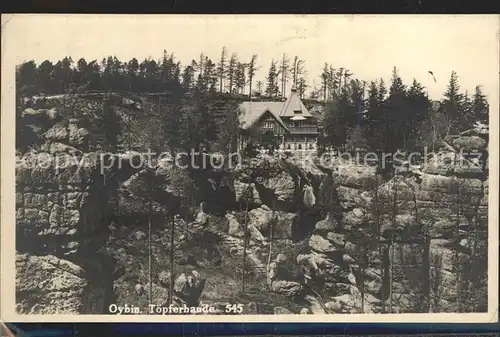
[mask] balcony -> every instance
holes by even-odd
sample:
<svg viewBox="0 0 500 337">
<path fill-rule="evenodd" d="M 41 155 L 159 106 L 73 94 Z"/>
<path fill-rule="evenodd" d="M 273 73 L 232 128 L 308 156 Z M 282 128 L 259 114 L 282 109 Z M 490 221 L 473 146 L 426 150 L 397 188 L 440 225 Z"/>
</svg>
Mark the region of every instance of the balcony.
<svg viewBox="0 0 500 337">
<path fill-rule="evenodd" d="M 289 130 L 291 134 L 318 134 L 318 128 L 316 127 L 290 127 Z"/>
</svg>

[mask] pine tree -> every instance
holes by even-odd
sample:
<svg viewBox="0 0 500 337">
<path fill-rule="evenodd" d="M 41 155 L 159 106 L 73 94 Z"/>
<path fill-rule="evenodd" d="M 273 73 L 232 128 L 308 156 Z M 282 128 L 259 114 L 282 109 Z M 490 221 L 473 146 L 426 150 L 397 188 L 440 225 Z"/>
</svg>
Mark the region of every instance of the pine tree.
<svg viewBox="0 0 500 337">
<path fill-rule="evenodd" d="M 235 84 L 236 92 L 244 94 L 244 90 L 246 82 L 246 76 L 245 78 L 246 68 L 246 64 L 239 62 L 238 63 L 236 67 L 235 82 Z"/>
<path fill-rule="evenodd" d="M 300 77 L 299 81 L 298 79 L 297 90 L 299 94 L 300 99 L 303 99 L 305 95 L 306 90 L 308 86 L 306 81 L 305 77 Z"/>
<path fill-rule="evenodd" d="M 450 120 L 457 122 L 457 126 L 453 128 L 453 131 L 458 131 L 458 129 L 461 129 L 460 122 L 462 118 L 461 117 L 463 98 L 463 96 L 460 92 L 460 86 L 458 82 L 458 76 L 456 72 L 452 71 L 446 92 L 444 93 L 444 97 L 443 104 L 444 112 Z"/>
<path fill-rule="evenodd" d="M 335 78 L 339 85 L 338 86 L 338 95 L 340 95 L 342 91 L 344 86 L 345 86 L 345 81 L 343 84 L 343 80 L 346 78 L 344 76 L 345 68 L 341 67 L 336 71 L 335 76 Z"/>
<path fill-rule="evenodd" d="M 344 82 L 344 86 L 347 86 L 351 77 L 354 74 L 352 73 L 347 69 L 344 69 L 343 76 Z"/>
<path fill-rule="evenodd" d="M 289 77 L 289 66 L 290 68 L 289 60 L 286 55 L 287 54 L 283 54 L 283 55 L 280 67 L 281 77 L 281 91 L 284 96 L 286 92 L 286 87 L 287 81 Z"/>
<path fill-rule="evenodd" d="M 412 85 L 408 90 L 406 108 L 408 112 L 406 115 L 407 117 L 406 129 L 407 139 L 406 143 L 408 148 L 415 148 L 419 143 L 419 132 L 424 122 L 428 119 L 428 115 L 430 107 L 430 103 L 422 85 L 414 79 Z"/>
<path fill-rule="evenodd" d="M 17 67 L 16 72 L 16 81 L 17 91 L 25 94 L 32 95 L 36 93 L 37 75 L 37 67 L 35 61 L 32 60 L 24 63 Z"/>
<path fill-rule="evenodd" d="M 205 59 L 205 69 L 203 77 L 204 90 L 215 91 L 216 81 L 217 81 L 216 74 L 216 65 L 207 56 Z"/>
<path fill-rule="evenodd" d="M 463 129 L 467 129 L 469 128 L 473 125 L 475 120 L 473 110 L 473 103 L 471 97 L 468 92 L 467 89 L 463 95 L 463 97 L 462 102 L 460 106 L 461 112 L 460 110 L 461 122 L 465 128 Z"/>
<path fill-rule="evenodd" d="M 256 87 L 257 91 L 260 93 L 264 92 L 263 91 L 264 84 L 263 82 L 259 80 L 258 82 L 257 80 Z"/>
<path fill-rule="evenodd" d="M 217 68 L 217 74 L 219 81 L 219 92 L 223 93 L 224 84 L 224 80 L 227 73 L 226 63 L 227 59 L 227 51 L 226 47 L 223 47 L 218 67 Z"/>
<path fill-rule="evenodd" d="M 351 101 L 350 103 L 348 92 L 344 90 L 341 96 L 336 100 L 327 106 L 323 123 L 326 141 L 330 145 L 338 148 L 343 151 L 346 143 L 348 128 L 346 117 L 346 113 L 351 107 Z"/>
<path fill-rule="evenodd" d="M 298 78 L 298 71 L 300 60 L 297 55 L 296 57 L 295 55 L 294 60 L 292 66 L 292 68 L 290 69 L 292 77 L 292 85 L 295 86 L 297 82 Z"/>
<path fill-rule="evenodd" d="M 134 58 L 128 62 L 127 65 L 127 73 L 129 82 L 128 86 L 128 90 L 131 91 L 134 89 L 135 78 L 137 77 L 137 74 L 139 67 L 138 59 Z"/>
<path fill-rule="evenodd" d="M 348 150 L 353 152 L 359 149 L 365 149 L 368 147 L 365 135 L 364 129 L 360 127 L 354 127 L 349 130 L 349 133 L 348 138 L 346 143 L 346 147 Z"/>
<path fill-rule="evenodd" d="M 331 100 L 336 98 L 339 94 L 338 92 L 339 84 L 338 80 L 335 75 L 336 71 L 337 70 L 330 65 L 327 74 L 327 81 L 328 95 Z"/>
<path fill-rule="evenodd" d="M 367 108 L 365 116 L 367 124 L 367 136 L 369 140 L 370 148 L 373 150 L 378 148 L 380 141 L 381 130 L 380 129 L 382 121 L 381 112 L 379 104 L 379 93 L 377 83 L 372 80 L 369 85 L 367 103 L 366 101 Z"/>
<path fill-rule="evenodd" d="M 323 100 L 324 102 L 328 101 L 328 86 L 329 72 L 328 63 L 325 63 L 325 65 L 321 74 L 321 86 L 323 90 Z"/>
<path fill-rule="evenodd" d="M 472 103 L 473 116 L 476 121 L 479 121 L 484 123 L 488 123 L 489 117 L 489 105 L 487 100 L 486 95 L 483 94 L 481 86 L 475 86 L 475 92 L 473 96 Z"/>
<path fill-rule="evenodd" d="M 296 88 L 298 86 L 298 82 L 300 79 L 302 77 L 306 75 L 305 62 L 304 60 L 297 58 L 296 66 L 295 71 L 295 76 L 293 84 Z"/>
<path fill-rule="evenodd" d="M 388 117 L 386 121 L 386 128 L 385 132 L 387 136 L 385 147 L 386 151 L 394 152 L 399 147 L 405 148 L 406 134 L 405 136 L 407 116 L 407 109 L 406 88 L 399 75 L 396 66 L 393 69 L 393 74 L 389 91 L 387 110 Z"/>
<path fill-rule="evenodd" d="M 192 88 L 194 80 L 195 69 L 194 68 L 192 65 L 189 65 L 184 68 L 183 76 L 182 74 L 183 81 L 182 79 L 182 84 L 185 90 L 188 91 Z"/>
<path fill-rule="evenodd" d="M 187 118 L 180 106 L 180 105 L 173 101 L 172 103 L 160 108 L 162 112 L 160 116 L 160 119 L 162 134 L 167 135 L 165 140 L 165 144 L 172 155 L 175 155 L 179 150 L 183 149 L 183 144 L 186 140 L 184 137 L 187 132 L 189 132 L 187 124 Z"/>
<path fill-rule="evenodd" d="M 54 67 L 51 61 L 46 60 L 39 65 L 37 70 L 38 76 L 38 85 L 41 92 L 46 94 L 50 94 L 54 92 L 54 86 L 53 82 L 52 73 Z M 87 64 L 85 67 L 85 71 L 81 77 L 82 81 L 90 81 L 92 78 L 87 78 L 88 74 L 88 70 L 89 68 Z M 16 84 L 17 82 L 17 76 L 16 78 Z M 23 83 L 22 79 L 20 79 Z"/>
<path fill-rule="evenodd" d="M 253 54 L 250 61 L 248 64 L 247 72 L 248 76 L 249 90 L 249 96 L 251 97 L 253 93 L 252 90 L 252 82 L 254 78 L 255 74 L 258 69 L 257 65 L 256 64 L 257 58 L 257 54 Z"/>
<path fill-rule="evenodd" d="M 270 97 L 274 97 L 277 95 L 278 89 L 276 83 L 278 76 L 278 74 L 276 68 L 276 64 L 274 60 L 275 59 L 273 59 L 270 66 L 267 78 L 266 77 L 267 83 L 265 91 L 266 95 Z"/>
<path fill-rule="evenodd" d="M 232 53 L 228 65 L 227 71 L 228 89 L 229 93 L 235 93 L 233 92 L 235 85 L 236 81 L 236 77 L 238 62 L 238 58 L 236 53 Z"/>
</svg>

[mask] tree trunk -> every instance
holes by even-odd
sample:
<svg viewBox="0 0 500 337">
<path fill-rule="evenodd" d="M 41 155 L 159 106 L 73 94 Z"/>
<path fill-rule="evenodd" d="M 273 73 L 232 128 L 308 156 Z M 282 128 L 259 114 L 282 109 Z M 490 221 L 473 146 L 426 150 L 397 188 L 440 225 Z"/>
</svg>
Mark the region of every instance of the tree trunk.
<svg viewBox="0 0 500 337">
<path fill-rule="evenodd" d="M 174 246 L 175 242 L 174 238 L 175 232 L 175 223 L 174 218 L 172 215 L 171 225 L 171 229 L 170 248 L 170 277 L 169 294 L 169 298 L 168 305 L 172 304 L 173 298 L 174 280 L 175 282 L 174 271 Z"/>
<path fill-rule="evenodd" d="M 393 264 L 394 258 L 394 248 L 395 234 L 392 232 L 391 239 L 389 250 L 390 255 L 389 260 L 389 265 L 390 269 L 389 276 L 389 313 L 392 313 L 393 303 L 393 278 L 394 278 L 393 274 L 394 268 Z M 395 175 L 393 178 L 393 193 L 392 216 L 392 221 L 393 229 L 397 228 L 396 227 L 397 203 L 397 178 Z"/>
<path fill-rule="evenodd" d="M 149 264 L 148 269 L 149 289 L 149 304 L 151 305 L 153 302 L 153 296 L 152 275 L 152 234 L 151 213 L 151 209 L 150 207 L 150 212 L 148 224 L 148 236 L 149 240 L 148 245 L 148 256 Z"/>
<path fill-rule="evenodd" d="M 267 265 L 266 272 L 268 271 L 272 260 L 272 247 L 274 231 L 273 227 L 274 225 L 274 218 L 275 206 L 275 202 L 273 199 L 272 213 L 270 227 L 269 239 L 270 239 L 269 247 L 269 251 Z"/>
<path fill-rule="evenodd" d="M 191 204 L 191 200 L 189 196 L 188 198 L 186 210 L 185 217 L 184 215 L 185 227 L 185 240 L 187 243 L 189 231 L 188 226 L 188 209 L 189 211 Z"/>
<path fill-rule="evenodd" d="M 252 77 L 250 77 L 249 80 L 249 97 L 251 101 L 252 95 Z"/>
<path fill-rule="evenodd" d="M 422 307 L 422 312 L 430 312 L 430 298 L 431 294 L 430 279 L 430 239 L 428 231 L 425 236 L 424 242 L 424 246 L 422 260 L 423 276 L 422 274 L 423 284 L 423 290 L 422 298 L 423 296 Z"/>
<path fill-rule="evenodd" d="M 365 285 L 364 274 L 365 268 L 366 250 L 366 246 L 364 242 L 363 241 L 362 250 L 362 256 L 361 254 L 362 261 L 360 270 L 361 270 L 360 280 L 361 292 L 361 313 L 364 313 L 365 292 Z"/>
<path fill-rule="evenodd" d="M 376 174 L 375 195 L 375 205 L 376 215 L 375 213 L 376 223 L 377 227 L 378 251 L 380 262 L 380 269 L 382 281 L 381 297 L 382 307 L 382 312 L 385 312 L 385 303 L 386 305 L 385 296 L 386 292 L 385 291 L 385 286 L 384 281 L 386 276 L 385 271 L 385 267 L 383 251 L 381 241 L 381 230 L 379 210 L 379 200 L 378 189 L 379 187 L 378 174 Z"/>
<path fill-rule="evenodd" d="M 413 192 L 413 200 L 415 211 L 415 216 L 417 224 L 421 228 L 423 228 L 423 233 L 424 239 L 422 255 L 422 270 L 421 268 L 422 276 L 422 283 L 423 281 L 421 297 L 419 301 L 420 303 L 420 308 L 421 312 L 430 312 L 430 291 L 431 293 L 430 281 L 430 223 L 424 225 L 421 221 L 417 202 L 416 193 L 416 189 Z"/>
<path fill-rule="evenodd" d="M 463 312 L 463 303 L 461 294 L 462 292 L 463 283 L 461 275 L 463 272 L 459 263 L 459 255 L 457 250 L 455 248 L 454 260 L 456 267 L 456 284 L 457 300 L 458 312 Z M 456 191 L 456 219 L 455 234 L 457 238 L 459 234 L 459 219 L 461 210 L 460 199 L 460 195 L 461 191 L 460 191 L 457 179 L 456 178 L 453 180 L 457 182 Z M 456 163 L 456 156 L 455 161 Z"/>
<path fill-rule="evenodd" d="M 393 239 L 394 241 L 394 236 L 392 237 L 389 249 L 389 255 L 390 253 L 389 261 L 389 265 L 390 269 L 389 274 L 389 313 L 392 313 L 393 309 L 393 280 L 394 262 L 393 264 L 394 258 L 394 253 L 395 249 L 394 248 L 394 244 Z"/>
<path fill-rule="evenodd" d="M 245 218 L 244 227 L 244 247 L 243 256 L 242 277 L 242 293 L 245 293 L 245 286 L 246 272 L 245 274 L 246 268 L 247 247 L 248 241 L 248 199 L 246 202 Z"/>
</svg>

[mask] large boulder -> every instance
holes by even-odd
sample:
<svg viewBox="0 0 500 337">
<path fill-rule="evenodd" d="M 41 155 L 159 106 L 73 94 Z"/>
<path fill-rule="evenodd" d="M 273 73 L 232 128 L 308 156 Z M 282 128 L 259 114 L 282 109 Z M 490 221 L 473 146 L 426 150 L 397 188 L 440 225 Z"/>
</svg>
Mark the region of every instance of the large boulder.
<svg viewBox="0 0 500 337">
<path fill-rule="evenodd" d="M 228 234 L 232 236 L 239 237 L 243 237 L 244 235 L 244 231 L 241 225 L 236 218 L 233 213 L 229 213 L 225 215 L 228 221 Z"/>
<path fill-rule="evenodd" d="M 292 172 L 290 165 L 278 158 L 267 156 L 259 158 L 253 158 L 237 166 L 235 170 L 239 175 L 238 179 L 240 182 L 249 183 L 253 182 L 259 192 L 259 196 L 262 201 L 268 203 L 276 200 L 281 206 L 293 207 L 296 195 L 296 188 L 295 179 L 298 172 Z"/>
<path fill-rule="evenodd" d="M 289 213 L 281 211 L 272 211 L 268 206 L 264 205 L 249 212 L 249 218 L 250 224 L 256 228 L 262 233 L 270 233 L 270 226 L 273 222 L 274 225 L 273 230 L 273 237 L 278 238 L 291 238 L 292 234 L 292 227 L 297 215 L 293 213 Z"/>
<path fill-rule="evenodd" d="M 89 282 L 87 273 L 78 265 L 51 255 L 43 256 L 36 256 L 25 254 L 16 254 L 16 294 L 17 310 L 19 314 L 37 314 L 41 315 L 54 314 L 101 314 L 105 311 L 104 300 L 106 296 L 105 289 L 97 284 Z"/>
<path fill-rule="evenodd" d="M 201 295 L 205 286 L 206 279 L 201 276 L 198 272 L 193 270 L 191 273 L 183 273 L 179 275 L 176 279 L 174 283 L 174 301 L 180 305 L 184 304 L 189 307 L 190 306 L 198 306 L 199 304 Z"/>
<path fill-rule="evenodd" d="M 462 136 L 455 138 L 451 141 L 453 145 L 454 146 L 460 150 L 462 150 L 466 152 L 476 152 L 480 153 L 486 149 L 487 143 L 484 139 L 478 136 Z"/>
<path fill-rule="evenodd" d="M 346 242 L 345 235 L 337 233 L 331 232 L 327 232 L 329 233 L 325 237 L 318 234 L 313 234 L 309 241 L 309 246 L 315 251 L 319 253 L 327 255 L 338 252 L 343 252 L 346 246 Z"/>
<path fill-rule="evenodd" d="M 52 128 L 47 131 L 46 130 L 45 136 L 44 134 L 46 140 L 54 142 L 62 142 L 67 141 L 68 135 L 68 131 L 66 127 L 61 123 L 57 123 L 59 124 L 55 124 Z"/>
<path fill-rule="evenodd" d="M 283 202 L 293 202 L 295 195 L 295 182 L 292 176 L 286 172 L 280 172 L 273 175 L 268 178 L 257 178 L 256 182 L 260 184 L 269 192 L 273 193 L 276 200 Z"/>
<path fill-rule="evenodd" d="M 151 285 L 152 294 L 151 299 L 152 297 L 152 304 L 162 306 L 167 304 L 168 302 L 168 289 L 153 282 Z M 150 288 L 149 282 L 143 286 L 143 288 L 144 292 L 147 297 L 148 298 L 149 298 L 149 294 Z"/>
<path fill-rule="evenodd" d="M 341 185 L 346 187 L 362 189 L 369 189 L 375 182 L 375 176 L 376 168 L 371 166 L 362 166 L 356 165 L 349 163 L 340 163 L 338 166 L 336 171 L 333 175 L 335 180 L 338 185 Z"/>
<path fill-rule="evenodd" d="M 260 198 L 259 193 L 255 187 L 255 185 L 250 183 L 245 183 L 235 179 L 234 183 L 234 187 L 236 199 L 237 202 L 243 203 L 248 201 L 251 204 L 258 204 L 258 205 L 262 204 L 262 202 Z M 247 200 L 243 197 L 245 197 L 247 191 L 248 191 L 251 190 L 251 192 L 247 195 L 251 195 L 253 197 L 249 200 Z"/>
<path fill-rule="evenodd" d="M 90 134 L 88 130 L 84 128 L 80 127 L 74 122 L 68 125 L 68 137 L 69 137 L 68 141 L 70 145 L 82 150 L 86 150 L 88 149 Z"/>
<path fill-rule="evenodd" d="M 271 290 L 284 296 L 292 298 L 297 297 L 301 294 L 303 290 L 303 286 L 300 283 L 291 281 L 281 280 L 276 280 L 271 283 Z"/>
</svg>

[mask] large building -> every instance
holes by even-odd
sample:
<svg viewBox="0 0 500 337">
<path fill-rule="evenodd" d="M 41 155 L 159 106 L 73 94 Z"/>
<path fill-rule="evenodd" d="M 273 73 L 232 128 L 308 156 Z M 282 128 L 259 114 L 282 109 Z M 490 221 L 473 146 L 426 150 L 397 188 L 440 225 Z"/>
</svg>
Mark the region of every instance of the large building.
<svg viewBox="0 0 500 337">
<path fill-rule="evenodd" d="M 240 126 L 243 130 L 243 134 L 250 135 L 250 130 L 254 130 L 261 134 L 272 133 L 285 150 L 295 151 L 296 150 L 315 150 L 317 145 L 318 131 L 318 124 L 317 120 L 308 110 L 300 99 L 295 88 L 292 88 L 291 92 L 286 101 L 257 101 L 243 102 L 239 108 L 239 114 Z M 240 143 L 240 147 L 246 145 L 250 139 L 243 137 Z"/>
</svg>

